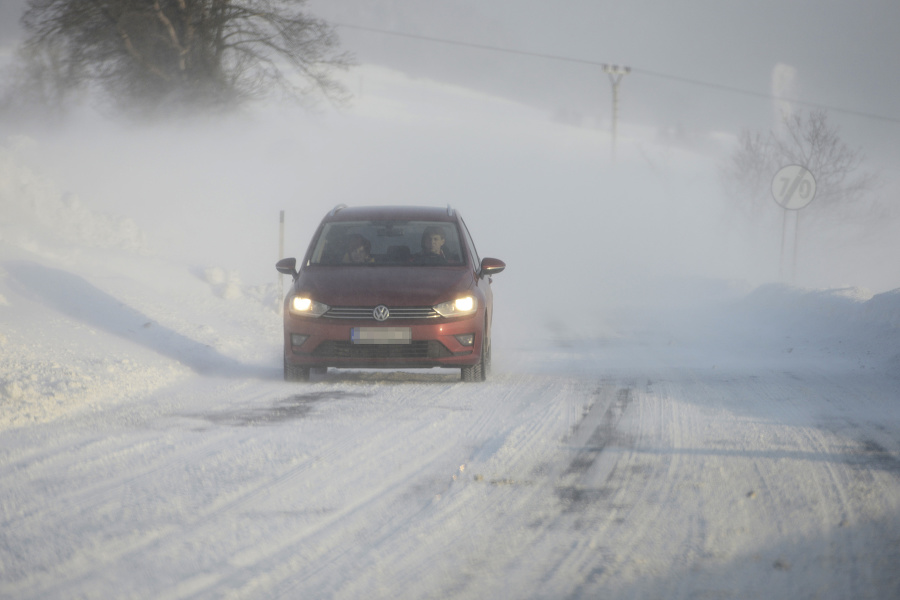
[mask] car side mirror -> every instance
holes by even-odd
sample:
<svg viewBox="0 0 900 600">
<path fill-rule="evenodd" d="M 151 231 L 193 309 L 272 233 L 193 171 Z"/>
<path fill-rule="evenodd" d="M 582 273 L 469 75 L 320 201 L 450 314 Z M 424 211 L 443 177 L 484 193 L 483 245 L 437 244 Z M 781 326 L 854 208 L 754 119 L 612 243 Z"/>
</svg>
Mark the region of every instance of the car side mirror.
<svg viewBox="0 0 900 600">
<path fill-rule="evenodd" d="M 276 270 L 280 273 L 284 274 L 291 275 L 293 279 L 296 279 L 298 275 L 296 268 L 296 258 L 291 257 L 280 260 L 276 263 Z"/>
<path fill-rule="evenodd" d="M 506 264 L 499 259 L 486 257 L 481 260 L 481 276 L 491 276 L 501 272 L 506 268 Z"/>
</svg>

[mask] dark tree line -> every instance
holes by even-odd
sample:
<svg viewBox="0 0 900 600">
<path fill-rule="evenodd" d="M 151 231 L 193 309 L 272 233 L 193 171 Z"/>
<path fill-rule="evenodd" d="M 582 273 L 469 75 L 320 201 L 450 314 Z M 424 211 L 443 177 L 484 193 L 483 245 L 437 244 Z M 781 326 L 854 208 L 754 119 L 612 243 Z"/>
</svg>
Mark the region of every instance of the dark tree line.
<svg viewBox="0 0 900 600">
<path fill-rule="evenodd" d="M 248 100 L 266 96 L 278 90 L 295 99 L 305 100 L 318 94 L 331 99 L 341 99 L 344 90 L 333 77 L 334 69 L 349 66 L 349 57 L 340 52 L 333 26 L 303 11 L 305 0 L 29 0 L 22 22 L 28 36 L 20 51 L 21 60 L 16 84 L 22 92 L 50 105 L 63 103 L 71 94 L 100 92 L 118 108 L 150 109 L 175 105 L 235 107 Z"/>
</svg>

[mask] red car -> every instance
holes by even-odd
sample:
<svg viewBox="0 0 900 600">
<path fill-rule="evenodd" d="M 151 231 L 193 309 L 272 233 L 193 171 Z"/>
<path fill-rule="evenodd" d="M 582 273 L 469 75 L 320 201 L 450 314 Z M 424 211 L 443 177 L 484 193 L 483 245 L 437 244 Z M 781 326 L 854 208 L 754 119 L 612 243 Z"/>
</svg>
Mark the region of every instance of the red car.
<svg viewBox="0 0 900 600">
<path fill-rule="evenodd" d="M 484 381 L 491 363 L 492 275 L 504 270 L 505 262 L 492 258 L 480 258 L 468 230 L 459 213 L 452 208 L 410 207 L 347 207 L 340 205 L 326 215 L 316 232 L 298 271 L 296 258 L 285 258 L 276 264 L 278 272 L 293 275 L 293 286 L 284 303 L 284 376 L 287 381 L 308 380 L 312 369 L 343 368 L 460 368 L 463 381 Z"/>
</svg>

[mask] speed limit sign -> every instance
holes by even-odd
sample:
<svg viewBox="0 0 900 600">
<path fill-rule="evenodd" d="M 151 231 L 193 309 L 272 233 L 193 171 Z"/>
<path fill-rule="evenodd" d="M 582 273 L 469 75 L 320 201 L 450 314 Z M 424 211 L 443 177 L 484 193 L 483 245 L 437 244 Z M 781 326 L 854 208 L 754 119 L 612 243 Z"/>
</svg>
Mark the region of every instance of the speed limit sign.
<svg viewBox="0 0 900 600">
<path fill-rule="evenodd" d="M 798 210 L 807 206 L 815 198 L 816 188 L 815 178 L 809 170 L 799 165 L 789 165 L 779 170 L 774 177 L 772 184 L 772 192 L 775 200 L 779 205 L 788 210 Z"/>
</svg>

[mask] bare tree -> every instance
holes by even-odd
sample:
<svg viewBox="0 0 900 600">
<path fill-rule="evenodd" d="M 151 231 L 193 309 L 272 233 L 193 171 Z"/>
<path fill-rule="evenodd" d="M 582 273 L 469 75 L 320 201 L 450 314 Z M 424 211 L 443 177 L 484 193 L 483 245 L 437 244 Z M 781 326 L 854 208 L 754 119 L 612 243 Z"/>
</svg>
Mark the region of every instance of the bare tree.
<svg viewBox="0 0 900 600">
<path fill-rule="evenodd" d="M 26 116 L 35 109 L 39 110 L 42 119 L 50 118 L 55 121 L 64 115 L 66 106 L 80 87 L 75 79 L 74 74 L 67 70 L 67 65 L 63 63 L 61 52 L 57 45 L 49 43 L 38 47 L 22 47 L 18 49 L 17 58 L 3 72 L 4 81 L 0 93 L 0 112 L 17 116 Z"/>
<path fill-rule="evenodd" d="M 801 113 L 784 116 L 779 132 L 754 133 L 744 129 L 739 136 L 737 148 L 723 168 L 722 176 L 733 195 L 757 211 L 772 203 L 771 190 L 772 178 L 781 167 L 794 164 L 806 167 L 816 178 L 817 190 L 815 202 L 810 206 L 820 211 L 846 205 L 859 200 L 876 186 L 876 175 L 862 170 L 864 157 L 861 151 L 852 149 L 841 140 L 836 129 L 827 123 L 827 113 L 823 110 L 814 110 L 806 117 Z"/>
<path fill-rule="evenodd" d="M 57 90 L 57 97 L 74 87 L 102 90 L 119 107 L 157 108 L 177 103 L 196 106 L 234 106 L 279 90 L 294 99 L 307 100 L 317 92 L 332 100 L 340 100 L 346 92 L 332 76 L 333 69 L 348 67 L 350 58 L 338 50 L 338 41 L 332 26 L 302 11 L 306 0 L 29 0 L 22 22 L 29 36 L 24 45 L 25 57 L 54 57 L 54 69 L 32 70 L 33 76 L 50 77 L 54 81 L 43 86 Z M 32 66 L 46 66 L 46 60 L 32 62 Z"/>
</svg>

